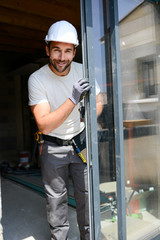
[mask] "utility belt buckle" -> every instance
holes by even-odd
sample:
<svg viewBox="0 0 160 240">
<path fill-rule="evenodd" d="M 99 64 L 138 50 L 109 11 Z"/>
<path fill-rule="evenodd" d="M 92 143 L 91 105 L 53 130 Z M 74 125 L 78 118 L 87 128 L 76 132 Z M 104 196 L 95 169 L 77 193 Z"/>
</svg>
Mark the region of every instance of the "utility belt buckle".
<svg viewBox="0 0 160 240">
<path fill-rule="evenodd" d="M 35 140 L 39 143 L 37 144 L 41 144 L 45 142 L 44 141 L 42 132 L 38 131 L 34 134 Z"/>
</svg>

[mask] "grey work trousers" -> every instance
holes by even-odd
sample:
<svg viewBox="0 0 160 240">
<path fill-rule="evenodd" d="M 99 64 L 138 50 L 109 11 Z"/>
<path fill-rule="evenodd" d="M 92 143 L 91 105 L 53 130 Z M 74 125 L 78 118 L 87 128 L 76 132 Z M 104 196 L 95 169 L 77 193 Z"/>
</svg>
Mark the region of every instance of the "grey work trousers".
<svg viewBox="0 0 160 240">
<path fill-rule="evenodd" d="M 87 165 L 84 163 L 82 161 L 74 150 L 72 145 L 66 146 L 59 146 L 55 143 L 45 141 L 43 145 L 40 160 L 41 158 L 41 164 L 42 178 L 46 195 L 47 203 L 47 216 L 50 227 L 52 239 L 50 240 L 66 240 L 68 236 L 69 227 L 68 214 L 68 197 L 67 193 L 69 176 L 70 175 L 73 181 L 74 193 L 76 203 L 77 219 L 79 227 L 81 240 L 89 240 L 89 224 L 88 201 L 88 188 Z"/>
</svg>

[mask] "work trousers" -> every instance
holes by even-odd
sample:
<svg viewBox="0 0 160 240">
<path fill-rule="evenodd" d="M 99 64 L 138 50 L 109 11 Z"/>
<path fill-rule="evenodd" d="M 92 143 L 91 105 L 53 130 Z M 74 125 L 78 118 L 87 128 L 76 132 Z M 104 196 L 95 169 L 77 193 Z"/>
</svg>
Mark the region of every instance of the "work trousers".
<svg viewBox="0 0 160 240">
<path fill-rule="evenodd" d="M 77 219 L 79 227 L 81 240 L 89 240 L 89 224 L 88 201 L 88 186 L 87 179 L 88 181 L 87 172 L 87 165 L 84 163 L 82 161 L 75 151 L 72 145 L 66 146 L 59 146 L 55 143 L 45 141 L 42 148 L 41 157 L 41 162 L 42 178 L 46 195 L 47 205 L 47 216 L 51 231 L 52 240 L 66 240 L 68 236 L 69 227 L 68 214 L 68 196 L 67 192 L 68 188 L 69 176 L 70 175 L 72 179 L 74 190 L 74 194 L 76 203 Z"/>
</svg>

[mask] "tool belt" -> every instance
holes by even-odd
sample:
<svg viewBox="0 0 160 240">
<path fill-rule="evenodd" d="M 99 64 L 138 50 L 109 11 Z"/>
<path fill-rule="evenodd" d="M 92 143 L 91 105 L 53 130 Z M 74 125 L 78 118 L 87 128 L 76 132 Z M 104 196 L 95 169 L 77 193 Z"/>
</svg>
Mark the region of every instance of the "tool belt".
<svg viewBox="0 0 160 240">
<path fill-rule="evenodd" d="M 79 146 L 80 150 L 84 149 L 86 146 L 85 130 L 82 131 L 82 132 L 77 135 L 72 139 L 70 140 L 65 140 L 55 137 L 47 135 L 42 134 L 42 136 L 44 140 L 58 144 L 60 146 L 66 146 L 73 145 L 73 139 L 77 145 Z"/>
<path fill-rule="evenodd" d="M 85 151 L 86 145 L 86 141 L 85 130 L 83 130 L 83 131 L 70 140 L 65 140 L 55 137 L 47 135 L 41 134 L 43 133 L 39 131 L 35 133 L 35 140 L 42 146 L 44 142 L 44 140 L 58 144 L 60 146 L 67 146 L 72 145 L 80 158 L 81 158 L 84 163 L 86 163 L 86 157 L 85 157 L 83 152 Z"/>
<path fill-rule="evenodd" d="M 65 146 L 72 145 L 72 141 L 70 140 L 65 140 L 55 137 L 47 135 L 44 135 L 43 133 L 43 139 L 49 142 L 57 143 L 57 144 L 61 146 Z"/>
</svg>

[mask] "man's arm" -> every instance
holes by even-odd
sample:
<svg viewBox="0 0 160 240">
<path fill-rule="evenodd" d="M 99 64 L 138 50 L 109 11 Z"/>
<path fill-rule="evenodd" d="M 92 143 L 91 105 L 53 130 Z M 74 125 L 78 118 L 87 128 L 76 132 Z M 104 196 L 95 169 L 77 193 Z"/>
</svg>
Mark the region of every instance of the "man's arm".
<svg viewBox="0 0 160 240">
<path fill-rule="evenodd" d="M 103 109 L 102 96 L 100 92 L 96 97 L 96 105 L 97 117 L 100 116 L 101 112 L 102 114 Z"/>
<path fill-rule="evenodd" d="M 32 106 L 31 105 L 31 110 L 33 114 L 39 130 L 44 134 L 46 135 L 50 133 L 53 130 L 60 126 L 67 118 L 73 110 L 76 105 L 69 99 L 67 99 L 65 103 L 60 106 L 59 108 L 52 112 L 50 112 L 50 105 L 47 103 L 43 103 Z M 96 98 L 97 102 L 96 101 L 97 109 L 97 116 L 98 116 L 102 113 L 103 107 L 100 94 L 98 94 Z"/>
<path fill-rule="evenodd" d="M 62 105 L 52 112 L 51 112 L 49 103 L 41 103 L 31 106 L 31 110 L 33 114 L 38 127 L 41 132 L 46 135 L 61 125 L 67 118 L 73 110 L 76 105 L 80 102 L 84 95 L 91 87 L 89 84 L 88 79 L 80 79 L 73 85 L 72 96 L 69 97 Z"/>
<path fill-rule="evenodd" d="M 67 99 L 59 108 L 52 112 L 50 112 L 50 105 L 47 103 L 41 103 L 30 107 L 33 114 L 39 130 L 44 134 L 46 135 L 50 133 L 53 130 L 60 126 L 67 118 L 73 110 L 76 105 L 69 99 Z"/>
</svg>

